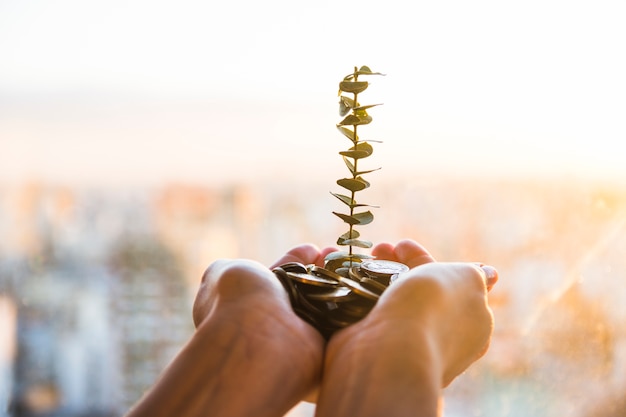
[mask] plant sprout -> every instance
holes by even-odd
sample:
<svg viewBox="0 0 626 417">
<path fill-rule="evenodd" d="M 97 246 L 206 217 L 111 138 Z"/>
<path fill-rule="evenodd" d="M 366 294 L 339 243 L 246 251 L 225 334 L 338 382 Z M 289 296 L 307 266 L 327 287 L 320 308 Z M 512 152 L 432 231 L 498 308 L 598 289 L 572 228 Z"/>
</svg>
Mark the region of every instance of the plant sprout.
<svg viewBox="0 0 626 417">
<path fill-rule="evenodd" d="M 366 170 L 361 169 L 359 162 L 373 154 L 373 148 L 371 143 L 381 141 L 369 140 L 361 140 L 358 135 L 359 126 L 363 126 L 372 122 L 372 117 L 368 114 L 368 110 L 381 104 L 361 105 L 358 100 L 359 94 L 366 90 L 369 85 L 368 81 L 360 81 L 358 76 L 385 75 L 380 73 L 371 71 L 369 67 L 363 66 L 359 68 L 355 67 L 353 72 L 345 77 L 339 84 L 339 113 L 343 118 L 337 125 L 338 130 L 353 144 L 348 150 L 339 152 L 343 159 L 350 173 L 349 177 L 337 180 L 337 184 L 345 190 L 340 193 L 330 192 L 346 206 L 348 213 L 332 212 L 348 226 L 348 231 L 339 236 L 337 245 L 349 247 L 347 251 L 333 252 L 326 257 L 326 268 L 345 276 L 354 263 L 359 263 L 364 259 L 373 258 L 370 255 L 355 253 L 353 247 L 369 248 L 373 246 L 372 242 L 360 239 L 360 234 L 354 226 L 363 226 L 372 222 L 374 218 L 373 214 L 368 208 L 376 207 L 369 204 L 357 203 L 355 197 L 358 192 L 368 188 L 370 184 L 362 176 L 381 168 Z"/>
</svg>

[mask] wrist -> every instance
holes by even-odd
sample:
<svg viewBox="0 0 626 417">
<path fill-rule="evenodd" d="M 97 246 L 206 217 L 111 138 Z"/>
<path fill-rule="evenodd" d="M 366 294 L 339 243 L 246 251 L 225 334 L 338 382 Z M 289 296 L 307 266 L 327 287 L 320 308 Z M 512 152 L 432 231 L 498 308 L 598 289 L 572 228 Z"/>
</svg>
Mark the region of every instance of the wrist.
<svg viewBox="0 0 626 417">
<path fill-rule="evenodd" d="M 324 371 L 324 381 L 318 405 L 319 415 L 346 416 L 350 415 L 369 416 L 397 416 L 414 415 L 432 417 L 441 415 L 442 369 L 440 359 L 430 334 L 423 329 L 407 332 L 407 324 L 391 325 L 366 319 L 335 334 L 328 345 Z"/>
</svg>

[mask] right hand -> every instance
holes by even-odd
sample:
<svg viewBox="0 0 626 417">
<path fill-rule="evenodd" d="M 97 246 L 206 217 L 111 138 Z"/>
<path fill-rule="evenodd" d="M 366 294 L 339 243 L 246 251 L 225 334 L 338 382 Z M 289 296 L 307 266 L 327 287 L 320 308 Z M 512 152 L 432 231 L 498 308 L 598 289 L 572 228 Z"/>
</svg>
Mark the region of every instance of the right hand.
<svg viewBox="0 0 626 417">
<path fill-rule="evenodd" d="M 482 267 L 473 263 L 437 263 L 425 249 L 413 241 L 405 240 L 394 246 L 387 244 L 378 245 L 372 252 L 377 258 L 404 263 L 411 268 L 388 287 L 369 314 L 362 320 L 335 333 L 327 344 L 322 388 L 318 405 L 319 415 L 346 416 L 350 415 L 373 416 L 434 415 L 440 407 L 440 390 L 486 352 L 493 329 L 493 315 L 487 303 L 487 290 L 497 281 L 497 272 L 492 267 Z"/>
<path fill-rule="evenodd" d="M 373 252 L 378 258 L 393 260 L 406 264 L 411 269 L 393 283 L 381 297 L 379 301 L 368 317 L 373 321 L 397 327 L 400 323 L 419 324 L 421 331 L 427 331 L 435 342 L 435 348 L 441 359 L 443 367 L 442 384 L 446 387 L 458 375 L 487 351 L 493 329 L 494 321 L 492 312 L 488 304 L 487 293 L 498 280 L 497 271 L 492 267 L 474 263 L 448 263 L 436 262 L 425 249 L 413 241 L 405 240 L 394 247 L 383 244 L 375 248 Z"/>
</svg>

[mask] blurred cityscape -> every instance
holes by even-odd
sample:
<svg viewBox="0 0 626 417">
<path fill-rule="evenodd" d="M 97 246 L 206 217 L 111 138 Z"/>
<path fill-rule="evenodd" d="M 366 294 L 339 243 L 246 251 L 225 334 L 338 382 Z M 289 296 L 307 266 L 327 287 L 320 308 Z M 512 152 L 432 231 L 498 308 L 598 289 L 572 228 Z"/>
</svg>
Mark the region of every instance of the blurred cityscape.
<svg viewBox="0 0 626 417">
<path fill-rule="evenodd" d="M 214 258 L 250 257 L 269 265 L 291 247 L 304 241 L 331 247 L 343 226 L 330 212 L 338 208 L 327 186 L 288 183 L 215 187 L 181 184 L 136 189 L 70 188 L 42 183 L 0 186 L 0 416 L 25 416 L 36 417 L 121 416 L 147 389 L 192 333 L 191 304 L 202 272 Z M 528 181 L 419 180 L 411 183 L 406 180 L 376 185 L 362 193 L 368 202 L 382 206 L 374 211 L 375 221 L 361 230 L 364 238 L 378 242 L 412 238 L 426 245 L 438 260 L 481 261 L 496 266 L 501 280 L 489 297 L 497 323 L 490 351 L 447 389 L 445 416 L 516 416 L 623 416 L 626 385 L 626 186 L 612 184 L 554 181 L 544 183 Z M 311 406 L 294 409 L 292 415 L 311 415 Z"/>
</svg>

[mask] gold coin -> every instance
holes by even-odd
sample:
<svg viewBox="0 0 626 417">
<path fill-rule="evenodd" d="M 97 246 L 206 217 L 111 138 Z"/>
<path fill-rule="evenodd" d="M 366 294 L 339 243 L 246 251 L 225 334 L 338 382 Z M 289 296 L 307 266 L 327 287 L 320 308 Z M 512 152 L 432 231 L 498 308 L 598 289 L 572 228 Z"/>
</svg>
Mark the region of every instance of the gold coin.
<svg viewBox="0 0 626 417">
<path fill-rule="evenodd" d="M 301 263 L 297 262 L 290 262 L 280 265 L 281 266 L 279 267 L 288 272 L 298 272 L 305 273 L 307 272 L 307 268 Z"/>
<path fill-rule="evenodd" d="M 361 269 L 357 266 L 349 269 L 348 273 L 348 277 L 358 282 L 362 282 L 360 281 L 366 276 L 359 270 Z"/>
<path fill-rule="evenodd" d="M 369 299 L 374 300 L 378 300 L 379 295 L 371 291 L 352 279 L 343 277 L 340 278 L 340 283 L 345 286 L 351 289 L 357 294 Z"/>
<path fill-rule="evenodd" d="M 361 279 L 360 283 L 365 287 L 379 294 L 381 294 L 387 289 L 386 285 L 374 279 L 366 277 L 365 277 Z"/>
<path fill-rule="evenodd" d="M 338 281 L 304 273 L 286 272 L 286 275 L 290 278 L 296 281 L 301 283 L 324 287 L 334 287 L 338 286 Z"/>
<path fill-rule="evenodd" d="M 314 265 L 308 268 L 310 273 L 311 273 L 319 277 L 321 277 L 337 281 L 338 282 L 341 275 L 338 274 L 330 270 Z"/>
<path fill-rule="evenodd" d="M 355 299 L 351 289 L 345 286 L 341 286 L 326 292 L 310 293 L 305 295 L 309 300 L 314 300 L 330 302 L 343 302 Z"/>
</svg>

